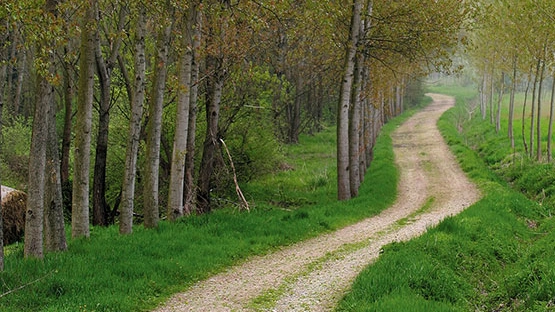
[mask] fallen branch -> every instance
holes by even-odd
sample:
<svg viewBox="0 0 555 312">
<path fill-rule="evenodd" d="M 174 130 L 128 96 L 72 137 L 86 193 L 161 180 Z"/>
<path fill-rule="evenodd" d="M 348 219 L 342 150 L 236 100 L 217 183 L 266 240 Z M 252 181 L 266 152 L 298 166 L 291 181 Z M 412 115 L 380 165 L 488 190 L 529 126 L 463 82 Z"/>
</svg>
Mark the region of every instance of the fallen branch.
<svg viewBox="0 0 555 312">
<path fill-rule="evenodd" d="M 225 149 L 229 159 L 233 173 L 233 177 L 235 185 L 235 189 L 240 201 L 241 201 L 241 207 L 242 207 L 248 211 L 250 211 L 249 205 L 242 192 L 239 186 L 233 161 L 231 155 L 227 146 L 223 139 L 220 139 L 221 142 Z"/>
<path fill-rule="evenodd" d="M 54 270 L 52 271 L 51 271 L 45 275 L 37 279 L 22 285 L 18 287 L 1 294 L 0 293 L 0 298 L 2 298 L 10 294 L 20 290 L 31 285 L 36 283 L 46 278 L 51 275 L 56 271 Z"/>
</svg>

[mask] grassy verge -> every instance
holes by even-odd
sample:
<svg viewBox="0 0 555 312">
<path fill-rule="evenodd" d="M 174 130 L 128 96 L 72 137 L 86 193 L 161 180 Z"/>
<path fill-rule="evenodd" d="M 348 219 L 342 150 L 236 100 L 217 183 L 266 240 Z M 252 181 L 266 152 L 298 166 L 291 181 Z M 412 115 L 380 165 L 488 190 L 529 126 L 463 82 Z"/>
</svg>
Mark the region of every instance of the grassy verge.
<svg viewBox="0 0 555 312">
<path fill-rule="evenodd" d="M 358 277 L 351 290 L 338 307 L 338 311 L 542 311 L 555 309 L 555 253 L 553 247 L 555 240 L 555 221 L 550 217 L 551 209 L 528 199 L 523 194 L 512 189 L 488 167 L 488 157 L 486 161 L 468 146 L 473 145 L 475 134 L 464 132 L 460 117 L 465 113 L 465 108 L 459 104 L 471 94 L 463 89 L 433 90 L 456 95 L 458 106 L 444 114 L 439 123 L 442 132 L 466 172 L 480 187 L 485 197 L 457 216 L 449 218 L 422 236 L 409 242 L 392 244 L 384 248 L 384 253 L 376 263 L 368 268 Z M 490 133 L 474 129 L 487 143 L 488 149 L 496 150 L 500 138 Z M 491 151 L 491 155 L 503 153 Z"/>
<path fill-rule="evenodd" d="M 132 235 L 120 236 L 116 227 L 91 229 L 91 239 L 69 241 L 69 252 L 47 255 L 43 262 L 22 259 L 22 245 L 7 248 L 5 272 L 0 273 L 0 311 L 148 311 L 176 292 L 252 255 L 266 253 L 279 246 L 287 245 L 346 225 L 376 214 L 390 205 L 396 197 L 397 172 L 389 134 L 411 113 L 407 113 L 386 125 L 375 149 L 375 159 L 367 174 L 358 198 L 342 203 L 336 202 L 335 129 L 329 129 L 318 135 L 302 137 L 300 145 L 287 147 L 288 169 L 245 185 L 243 191 L 253 206 L 251 212 L 240 212 L 232 208 L 216 211 L 208 215 L 188 217 L 174 224 L 162 222 L 157 230 L 146 230 L 138 226 Z"/>
</svg>

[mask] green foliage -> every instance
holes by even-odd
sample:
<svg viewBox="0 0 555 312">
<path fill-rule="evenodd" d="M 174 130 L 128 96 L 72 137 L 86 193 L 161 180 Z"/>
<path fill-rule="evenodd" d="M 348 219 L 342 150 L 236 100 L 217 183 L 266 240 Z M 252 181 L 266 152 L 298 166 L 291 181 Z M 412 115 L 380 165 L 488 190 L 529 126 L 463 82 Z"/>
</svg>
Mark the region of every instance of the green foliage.
<svg viewBox="0 0 555 312">
<path fill-rule="evenodd" d="M 6 124 L 3 125 L 2 130 L 2 154 L 0 158 L 0 163 L 2 175 L 2 183 L 20 190 L 25 190 L 28 173 L 29 150 L 31 137 L 32 127 L 30 123 L 22 118 L 15 118 L 15 119 Z"/>
</svg>

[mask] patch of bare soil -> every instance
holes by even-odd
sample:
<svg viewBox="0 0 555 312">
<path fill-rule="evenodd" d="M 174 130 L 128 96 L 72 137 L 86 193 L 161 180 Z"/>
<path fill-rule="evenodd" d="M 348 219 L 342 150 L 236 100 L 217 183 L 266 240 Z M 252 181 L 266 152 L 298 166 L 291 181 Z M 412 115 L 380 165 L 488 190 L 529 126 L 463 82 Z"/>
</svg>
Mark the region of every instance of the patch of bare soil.
<svg viewBox="0 0 555 312">
<path fill-rule="evenodd" d="M 361 270 L 376 259 L 382 246 L 391 242 L 408 240 L 423 233 L 446 217 L 458 213 L 479 199 L 479 191 L 467 178 L 460 168 L 436 127 L 436 123 L 441 114 L 454 104 L 454 98 L 430 93 L 434 100 L 432 104 L 413 116 L 397 129 L 392 136 L 396 161 L 400 171 L 400 179 L 398 189 L 399 196 L 395 204 L 378 215 L 332 233 L 305 241 L 264 256 L 254 257 L 244 263 L 196 284 L 184 293 L 177 294 L 156 311 L 332 311 Z"/>
</svg>

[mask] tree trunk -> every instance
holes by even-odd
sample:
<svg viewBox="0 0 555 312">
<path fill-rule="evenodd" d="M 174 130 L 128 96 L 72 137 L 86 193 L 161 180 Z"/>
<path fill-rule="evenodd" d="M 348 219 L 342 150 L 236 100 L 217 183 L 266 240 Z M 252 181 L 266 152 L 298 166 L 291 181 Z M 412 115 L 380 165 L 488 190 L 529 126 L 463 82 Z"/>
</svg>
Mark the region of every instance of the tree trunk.
<svg viewBox="0 0 555 312">
<path fill-rule="evenodd" d="M 167 214 L 169 219 L 173 221 L 183 216 L 184 210 L 184 206 L 183 202 L 184 198 L 185 159 L 187 151 L 187 138 L 188 138 L 190 102 L 191 98 L 190 92 L 192 86 L 191 81 L 193 62 L 193 29 L 195 28 L 196 16 L 196 4 L 191 4 L 188 12 L 188 16 L 184 18 L 186 24 L 184 25 L 185 31 L 182 42 L 182 47 L 185 51 L 180 60 L 179 65 L 179 85 L 176 112 L 176 127 L 174 136 L 172 156 L 169 188 L 168 209 Z"/>
<path fill-rule="evenodd" d="M 502 102 L 504 94 L 504 90 L 505 86 L 504 82 L 505 78 L 505 74 L 506 73 L 502 72 L 500 87 L 498 98 L 497 106 L 496 119 L 496 133 L 500 133 L 499 132 L 501 128 L 501 110 Z"/>
<path fill-rule="evenodd" d="M 207 61 L 207 65 L 211 72 L 215 73 L 208 80 L 207 89 L 206 112 L 207 126 L 205 139 L 203 147 L 203 152 L 200 166 L 197 199 L 197 211 L 200 213 L 207 213 L 211 211 L 210 186 L 215 164 L 215 159 L 219 145 L 219 129 L 218 125 L 219 121 L 220 109 L 221 100 L 224 82 L 223 68 L 223 60 L 219 57 L 210 56 Z"/>
<path fill-rule="evenodd" d="M 81 29 L 80 66 L 79 82 L 78 103 L 75 128 L 74 173 L 72 200 L 72 237 L 90 237 L 89 216 L 89 182 L 90 164 L 91 144 L 92 110 L 94 94 L 94 82 L 95 52 L 94 35 L 96 26 L 95 13 L 97 4 L 96 0 L 90 0 L 86 2 L 86 14 L 83 21 Z"/>
<path fill-rule="evenodd" d="M 363 57 L 361 53 L 357 53 L 355 59 L 355 63 L 352 94 L 351 99 L 351 105 L 349 119 L 349 172 L 350 176 L 349 180 L 350 184 L 350 197 L 357 197 L 361 181 L 360 176 L 360 147 L 361 143 L 360 138 L 360 127 L 361 125 L 360 118 L 362 111 L 362 77 Z"/>
<path fill-rule="evenodd" d="M 64 105 L 65 109 L 64 116 L 64 123 L 62 140 L 61 165 L 61 182 L 65 187 L 69 182 L 69 166 L 71 145 L 72 129 L 73 105 L 74 91 L 74 87 L 73 76 L 70 72 L 69 66 L 66 63 L 64 73 Z M 66 54 L 70 52 L 66 50 Z"/>
<path fill-rule="evenodd" d="M 144 4 L 140 4 L 138 10 L 134 52 L 134 64 L 135 72 L 133 81 L 134 87 L 130 87 L 131 83 L 127 83 L 129 92 L 131 111 L 131 119 L 129 124 L 124 173 L 122 187 L 122 200 L 120 209 L 119 226 L 119 230 L 120 234 L 128 234 L 132 233 L 136 171 L 137 158 L 140 140 L 141 124 L 145 96 L 146 78 L 146 63 L 145 46 L 146 24 L 146 9 Z M 126 67 L 120 66 L 124 69 Z"/>
<path fill-rule="evenodd" d="M 188 214 L 192 213 L 194 209 L 195 190 L 194 183 L 194 165 L 195 161 L 194 157 L 195 153 L 196 129 L 197 103 L 198 96 L 199 78 L 200 59 L 199 50 L 201 42 L 201 30 L 202 12 L 199 10 L 196 15 L 196 20 L 195 24 L 198 26 L 194 29 L 192 73 L 191 76 L 190 106 L 188 127 L 187 150 L 185 161 L 184 194 L 184 211 Z"/>
<path fill-rule="evenodd" d="M 40 76 L 38 82 L 34 117 L 29 162 L 29 171 L 28 190 L 27 205 L 25 221 L 25 230 L 24 257 L 38 258 L 42 259 L 44 255 L 43 244 L 44 215 L 45 191 L 46 148 L 47 138 L 47 121 L 50 109 L 52 109 L 53 93 L 54 91 L 52 85 L 48 82 L 46 77 Z"/>
<path fill-rule="evenodd" d="M 542 109 L 542 97 L 543 85 L 545 69 L 545 61 L 542 61 L 538 85 L 538 95 L 537 114 L 536 145 L 536 159 L 538 162 L 542 160 L 542 134 L 541 123 L 542 115 L 541 117 Z"/>
<path fill-rule="evenodd" d="M 552 149 L 553 127 L 553 123 L 555 112 L 555 73 L 553 73 L 553 80 L 551 93 L 550 106 L 549 124 L 548 129 L 547 150 L 547 158 L 548 162 L 551 162 L 552 158 Z"/>
<path fill-rule="evenodd" d="M 531 77 L 532 73 L 532 69 L 530 69 L 528 76 L 526 89 L 525 90 L 525 94 L 523 103 L 522 114 L 522 122 L 521 131 L 523 143 L 524 151 L 525 149 L 525 154 L 528 155 L 528 146 L 526 141 L 525 124 L 527 102 L 530 86 Z"/>
<path fill-rule="evenodd" d="M 171 24 L 164 27 L 159 33 L 157 45 L 158 54 L 156 58 L 151 96 L 149 104 L 149 112 L 147 128 L 145 178 L 143 196 L 144 194 L 144 226 L 147 228 L 154 228 L 158 226 L 159 218 L 159 199 L 158 195 L 159 189 L 159 175 L 160 153 L 162 118 L 162 114 L 167 73 L 167 68 L 169 44 L 172 27 Z"/>
<path fill-rule="evenodd" d="M 65 234 L 63 203 L 60 167 L 60 161 L 58 149 L 58 136 L 56 130 L 56 114 L 55 103 L 52 101 L 46 121 L 47 129 L 46 160 L 45 194 L 44 209 L 44 244 L 46 251 L 63 251 L 67 250 L 66 233 Z"/>
<path fill-rule="evenodd" d="M 2 132 L 3 118 L 2 118 L 5 99 L 4 97 L 6 76 L 7 74 L 7 66 L 5 62 L 3 62 L 7 60 L 5 48 L 0 45 L 0 138 L 3 138 Z M 2 200 L 1 193 L 0 191 L 0 272 L 4 271 L 4 247 L 3 240 L 4 242 L 3 231 L 3 208 L 1 204 Z M 7 38 L 7 34 L 2 34 L 2 42 L 6 42 Z M 3 20 L 0 21 L 3 27 L 7 22 Z M 0 144 L 0 155 L 2 155 L 2 144 Z M 1 184 L 2 172 L 0 172 L 0 186 Z"/>
<path fill-rule="evenodd" d="M 538 59 L 538 61 L 536 65 L 536 68 L 534 80 L 533 84 L 531 110 L 530 127 L 529 146 L 530 144 L 529 157 L 533 159 L 534 153 L 534 136 L 535 116 L 536 94 L 541 66 L 541 60 Z"/>
<path fill-rule="evenodd" d="M 513 60 L 513 72 L 511 88 L 509 108 L 508 134 L 509 138 L 511 142 L 511 148 L 513 149 L 515 148 L 514 125 L 514 115 L 515 97 L 516 89 L 517 81 L 516 83 L 517 77 L 517 70 L 518 58 L 515 52 Z"/>
<path fill-rule="evenodd" d="M 350 27 L 349 38 L 346 47 L 345 53 L 343 78 L 340 91 L 340 97 L 338 105 L 337 122 L 337 162 L 338 196 L 338 200 L 345 200 L 351 198 L 350 181 L 349 152 L 349 113 L 354 72 L 355 63 L 361 19 L 362 0 L 354 0 Z"/>
</svg>

